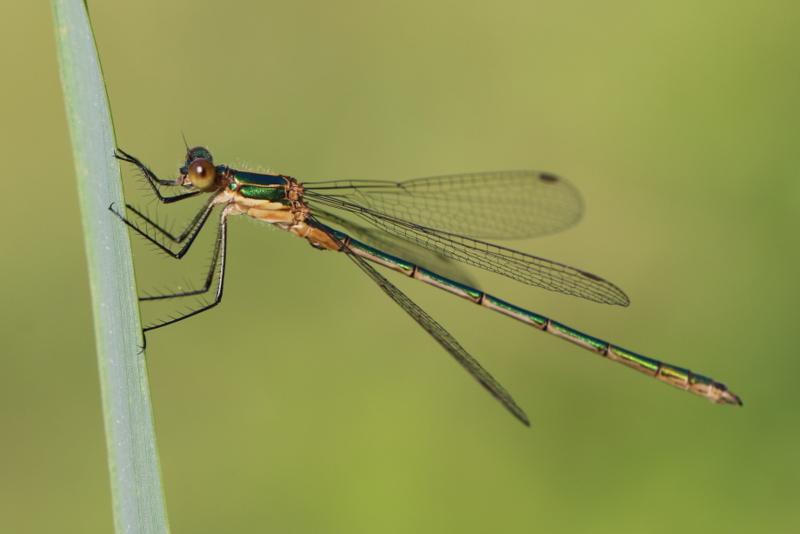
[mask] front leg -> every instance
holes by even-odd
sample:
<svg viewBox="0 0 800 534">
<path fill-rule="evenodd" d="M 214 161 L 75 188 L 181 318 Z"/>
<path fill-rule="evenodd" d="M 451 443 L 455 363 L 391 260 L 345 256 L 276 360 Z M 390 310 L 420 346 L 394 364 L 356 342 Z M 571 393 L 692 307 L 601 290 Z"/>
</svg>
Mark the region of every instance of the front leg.
<svg viewBox="0 0 800 534">
<path fill-rule="evenodd" d="M 217 197 L 211 197 L 206 206 L 195 215 L 193 219 L 179 235 L 175 235 L 161 226 L 155 221 L 147 216 L 130 204 L 126 204 L 126 207 L 147 223 L 157 232 L 174 243 L 178 244 L 183 243 L 186 238 L 191 235 L 200 223 L 203 217 L 207 217 L 206 211 L 218 203 Z M 113 209 L 112 211 L 119 216 Z M 137 229 L 140 234 L 142 233 Z"/>
<path fill-rule="evenodd" d="M 114 209 L 113 204 L 108 208 L 114 215 L 140 235 L 156 246 L 161 250 L 170 256 L 176 259 L 181 259 L 188 251 L 213 210 L 213 209 L 218 202 L 218 198 L 215 194 L 206 205 L 194 218 L 187 228 L 178 236 L 173 235 L 162 228 L 136 210 L 131 208 L 135 213 L 144 219 L 147 223 L 152 225 L 159 233 L 176 243 L 181 243 L 185 240 L 186 242 L 179 252 L 174 252 L 168 247 L 164 245 L 157 239 L 141 229 L 135 224 Z"/>
<path fill-rule="evenodd" d="M 196 190 L 172 196 L 163 196 L 158 188 L 158 185 L 164 186 L 183 187 L 183 184 L 176 180 L 164 180 L 160 179 L 138 159 L 118 148 L 113 156 L 122 161 L 132 164 L 137 167 L 142 174 L 160 202 L 165 203 L 172 203 L 199 195 L 203 191 Z"/>
<path fill-rule="evenodd" d="M 154 300 L 189 296 L 202 294 L 209 291 L 216 273 L 217 282 L 214 300 L 196 309 L 191 309 L 186 313 L 146 327 L 142 330 L 145 332 L 169 325 L 199 314 L 216 306 L 221 302 L 223 293 L 226 257 L 227 229 L 227 216 L 230 210 L 226 208 L 221 213 L 214 252 L 205 283 L 202 289 L 172 294 L 141 298 L 140 300 Z"/>
</svg>

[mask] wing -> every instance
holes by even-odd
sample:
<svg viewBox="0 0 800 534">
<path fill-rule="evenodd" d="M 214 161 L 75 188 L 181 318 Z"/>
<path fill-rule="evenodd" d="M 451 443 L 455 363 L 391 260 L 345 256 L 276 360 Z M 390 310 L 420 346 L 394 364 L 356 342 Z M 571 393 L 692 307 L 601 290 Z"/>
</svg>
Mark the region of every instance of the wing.
<svg viewBox="0 0 800 534">
<path fill-rule="evenodd" d="M 566 229 L 578 222 L 583 212 L 583 202 L 577 189 L 567 181 L 552 174 L 535 171 L 504 171 L 423 178 L 404 182 L 348 181 L 304 183 L 305 189 L 340 199 L 344 202 L 365 207 L 393 218 L 411 221 L 421 226 L 439 229 L 447 233 L 467 235 L 481 239 L 506 239 L 527 238 L 554 233 Z"/>
<path fill-rule="evenodd" d="M 370 246 L 389 254 L 394 255 L 407 261 L 468 286 L 478 289 L 479 285 L 454 261 L 448 258 L 427 250 L 377 228 L 365 226 L 320 209 L 314 209 L 314 218 L 325 221 L 329 226 L 337 226 L 350 235 Z"/>
<path fill-rule="evenodd" d="M 338 197 L 307 191 L 306 198 L 313 211 L 317 204 L 337 208 L 354 214 L 380 229 L 403 240 L 446 257 L 493 272 L 530 285 L 587 299 L 595 302 L 628 306 L 629 300 L 625 293 L 613 284 L 595 275 L 569 266 L 474 239 L 417 224 L 344 201 Z"/>
<path fill-rule="evenodd" d="M 365 260 L 345 249 L 348 257 L 357 265 L 393 300 L 424 329 L 477 381 L 508 410 L 525 425 L 530 426 L 529 420 L 523 410 L 519 407 L 511 396 L 458 342 L 455 338 L 437 322 L 376 270 Z"/>
</svg>

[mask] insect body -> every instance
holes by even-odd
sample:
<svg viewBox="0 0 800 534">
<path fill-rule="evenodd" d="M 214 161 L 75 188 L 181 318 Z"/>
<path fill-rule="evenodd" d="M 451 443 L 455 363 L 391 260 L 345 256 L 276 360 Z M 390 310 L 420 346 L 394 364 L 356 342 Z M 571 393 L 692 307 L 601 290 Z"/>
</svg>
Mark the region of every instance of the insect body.
<svg viewBox="0 0 800 534">
<path fill-rule="evenodd" d="M 223 165 L 215 166 L 210 151 L 199 146 L 188 150 L 184 166 L 175 180 L 161 180 L 137 159 L 120 150 L 117 157 L 138 167 L 159 200 L 168 204 L 208 193 L 210 198 L 182 233 L 173 235 L 130 205 L 126 206 L 155 233 L 156 238 L 123 215 L 114 212 L 123 222 L 177 260 L 186 254 L 216 206 L 222 206 L 214 251 L 205 284 L 198 290 L 142 298 L 147 301 L 208 293 L 217 279 L 214 301 L 182 315 L 147 327 L 146 331 L 175 323 L 216 306 L 222 299 L 225 270 L 227 218 L 232 215 L 244 215 L 267 222 L 306 240 L 317 249 L 344 252 L 356 264 L 518 419 L 527 425 L 529 420 L 510 395 L 449 333 L 372 266 L 370 261 L 444 290 L 572 342 L 605 357 L 717 403 L 741 405 L 741 400 L 721 383 L 700 374 L 628 351 L 481 291 L 453 270 L 452 259 L 532 285 L 606 304 L 628 305 L 628 297 L 616 286 L 590 273 L 483 241 L 477 238 L 522 238 L 556 232 L 574 224 L 580 216 L 583 203 L 573 185 L 551 174 L 529 171 L 484 173 L 427 178 L 404 182 L 352 181 L 301 183 L 288 176 L 237 170 Z M 158 186 L 180 186 L 187 191 L 174 196 L 162 196 Z M 182 247 L 176 252 L 161 242 L 157 235 Z M 356 217 L 372 226 L 364 226 L 329 210 Z"/>
</svg>

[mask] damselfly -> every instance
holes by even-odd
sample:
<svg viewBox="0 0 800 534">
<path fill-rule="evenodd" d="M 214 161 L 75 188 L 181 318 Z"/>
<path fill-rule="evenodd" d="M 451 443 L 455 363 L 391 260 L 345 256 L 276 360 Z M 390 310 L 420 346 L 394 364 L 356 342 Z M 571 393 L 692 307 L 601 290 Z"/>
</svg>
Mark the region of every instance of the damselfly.
<svg viewBox="0 0 800 534">
<path fill-rule="evenodd" d="M 173 180 L 160 180 L 138 159 L 120 150 L 115 157 L 138 167 L 160 202 L 167 204 L 209 193 L 210 198 L 182 232 L 175 235 L 131 205 L 126 206 L 146 227 L 109 208 L 132 229 L 174 258 L 183 259 L 216 206 L 221 206 L 216 240 L 206 280 L 200 289 L 141 298 L 151 300 L 185 297 L 214 291 L 214 300 L 178 316 L 147 327 L 145 331 L 156 329 L 204 312 L 219 304 L 223 296 L 228 216 L 241 214 L 265 221 L 304 239 L 317 249 L 343 252 L 517 418 L 528 426 L 528 418 L 503 387 L 438 323 L 367 262 L 372 262 L 439 288 L 557 336 L 672 385 L 704 397 L 715 403 L 742 405 L 741 400 L 723 384 L 705 376 L 628 351 L 483 292 L 452 270 L 451 259 L 494 272 L 524 283 L 602 303 L 628 306 L 628 297 L 615 285 L 587 272 L 479 240 L 534 237 L 559 231 L 576 223 L 582 213 L 582 198 L 570 183 L 552 174 L 529 171 L 479 173 L 419 179 L 404 182 L 350 181 L 303 183 L 284 175 L 237 170 L 224 165 L 214 166 L 211 153 L 201 146 L 189 149 L 179 176 Z M 173 196 L 162 196 L 159 186 L 178 186 L 185 191 Z M 168 242 L 181 247 L 175 253 Z"/>
</svg>

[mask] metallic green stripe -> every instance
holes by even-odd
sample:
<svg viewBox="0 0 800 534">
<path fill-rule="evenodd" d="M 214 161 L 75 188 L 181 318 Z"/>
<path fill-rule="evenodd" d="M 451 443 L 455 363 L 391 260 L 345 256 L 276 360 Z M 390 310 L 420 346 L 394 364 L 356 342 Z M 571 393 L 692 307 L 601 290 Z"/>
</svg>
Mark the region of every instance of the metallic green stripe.
<svg viewBox="0 0 800 534">
<path fill-rule="evenodd" d="M 625 363 L 633 364 L 636 367 L 649 370 L 654 375 L 656 374 L 661 366 L 661 362 L 640 355 L 612 345 L 609 351 Z"/>
<path fill-rule="evenodd" d="M 334 236 L 337 240 L 342 241 L 348 238 L 349 237 L 348 235 L 336 230 L 330 229 L 321 225 L 315 224 L 313 221 L 309 224 L 316 228 L 325 228 L 331 231 L 330 233 Z"/>
<path fill-rule="evenodd" d="M 689 379 L 689 384 L 694 385 L 700 384 L 705 386 L 712 387 L 716 384 L 714 380 L 710 378 L 703 375 L 692 373 Z"/>
<path fill-rule="evenodd" d="M 285 200 L 286 192 L 284 188 L 274 188 L 251 185 L 242 185 L 239 189 L 239 193 L 243 196 L 250 199 L 265 200 L 274 202 L 278 202 Z"/>
<path fill-rule="evenodd" d="M 491 295 L 485 294 L 484 301 L 495 307 L 506 310 L 512 314 L 526 319 L 536 324 L 540 329 L 544 329 L 545 324 L 548 322 L 548 318 L 524 309 L 499 299 Z"/>
<path fill-rule="evenodd" d="M 349 246 L 373 256 L 382 262 L 394 264 L 405 272 L 405 274 L 410 275 L 410 272 L 417 266 L 398 257 L 383 252 L 354 239 L 350 238 Z M 342 232 L 334 231 L 334 235 L 340 240 L 345 240 L 348 236 Z"/>
<path fill-rule="evenodd" d="M 426 269 L 419 267 L 418 270 L 419 274 L 424 277 L 446 286 L 456 289 L 464 293 L 473 300 L 477 301 L 482 296 L 483 292 L 469 286 L 457 282 Z"/>
<path fill-rule="evenodd" d="M 288 180 L 284 176 L 235 170 L 232 170 L 232 178 L 237 182 L 241 184 L 248 184 L 260 186 L 284 186 L 288 184 Z"/>
<path fill-rule="evenodd" d="M 551 320 L 550 325 L 553 329 L 566 335 L 569 339 L 574 340 L 580 343 L 589 345 L 599 352 L 604 353 L 609 344 L 606 342 L 588 335 L 557 322 Z"/>
<path fill-rule="evenodd" d="M 671 381 L 677 380 L 688 384 L 689 379 L 692 374 L 690 370 L 662 363 L 659 374 L 666 379 Z"/>
</svg>

